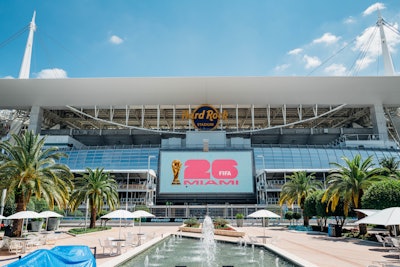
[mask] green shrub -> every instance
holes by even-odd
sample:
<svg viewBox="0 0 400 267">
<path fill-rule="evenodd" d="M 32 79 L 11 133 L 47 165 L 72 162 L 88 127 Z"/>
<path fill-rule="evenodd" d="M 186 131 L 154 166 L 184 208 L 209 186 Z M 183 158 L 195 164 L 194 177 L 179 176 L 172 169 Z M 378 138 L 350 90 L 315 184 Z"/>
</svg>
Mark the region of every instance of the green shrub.
<svg viewBox="0 0 400 267">
<path fill-rule="evenodd" d="M 368 188 L 364 194 L 361 199 L 361 204 L 363 208 L 370 209 L 383 209 L 391 207 L 400 206 L 400 180 L 388 180 L 386 181 L 376 182 Z"/>
<path fill-rule="evenodd" d="M 215 230 L 216 229 L 226 228 L 228 223 L 228 221 L 222 218 L 218 217 L 213 220 Z"/>
<path fill-rule="evenodd" d="M 294 212 L 292 216 L 294 220 L 295 218 L 296 222 L 298 220 L 302 217 L 300 213 L 296 212 Z"/>
<path fill-rule="evenodd" d="M 287 211 L 284 216 L 284 218 L 288 220 L 292 220 L 293 218 L 293 212 L 291 211 Z"/>
<path fill-rule="evenodd" d="M 111 229 L 111 227 L 105 226 L 104 227 L 86 228 L 73 228 L 69 230 L 68 229 L 68 233 L 74 234 L 76 235 L 88 233 L 102 231 Z"/>
<path fill-rule="evenodd" d="M 240 213 L 237 213 L 236 215 L 236 219 L 244 219 L 244 214 Z"/>
<path fill-rule="evenodd" d="M 184 221 L 184 224 L 188 227 L 198 227 L 200 225 L 197 219 L 198 218 L 193 217 L 191 218 L 190 218 Z"/>
</svg>

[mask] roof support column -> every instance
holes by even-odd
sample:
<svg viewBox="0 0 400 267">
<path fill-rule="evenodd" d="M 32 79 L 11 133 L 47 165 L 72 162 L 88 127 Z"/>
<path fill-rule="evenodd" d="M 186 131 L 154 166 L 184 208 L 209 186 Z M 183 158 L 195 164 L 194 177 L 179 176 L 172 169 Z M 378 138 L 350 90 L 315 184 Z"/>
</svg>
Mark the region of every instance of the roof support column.
<svg viewBox="0 0 400 267">
<path fill-rule="evenodd" d="M 239 131 L 239 106 L 237 103 L 236 108 L 236 130 Z"/>
<path fill-rule="evenodd" d="M 176 108 L 174 104 L 173 107 L 173 131 L 175 131 L 176 123 L 176 118 L 175 120 L 176 114 Z"/>
<path fill-rule="evenodd" d="M 143 104 L 141 107 L 141 112 L 142 110 L 141 115 L 141 127 L 144 128 L 145 113 L 145 108 Z"/>
<path fill-rule="evenodd" d="M 28 128 L 28 130 L 32 131 L 36 134 L 40 134 L 43 117 L 43 109 L 39 106 L 33 106 L 31 107 L 30 116 L 30 120 Z"/>
<path fill-rule="evenodd" d="M 220 128 L 222 132 L 223 129 L 223 120 L 221 117 L 220 122 Z M 220 113 L 222 116 L 223 111 L 222 104 L 220 106 Z"/>
<path fill-rule="evenodd" d="M 160 105 L 157 105 L 157 130 L 160 130 Z"/>
<path fill-rule="evenodd" d="M 381 104 L 374 104 L 370 109 L 371 118 L 373 129 L 374 134 L 379 136 L 379 140 L 386 141 L 388 141 L 388 131 L 386 123 L 386 120 L 384 112 L 383 105 Z"/>
<path fill-rule="evenodd" d="M 254 104 L 252 104 L 251 107 L 251 116 L 252 126 L 252 130 L 256 129 L 255 128 L 254 113 Z"/>
</svg>

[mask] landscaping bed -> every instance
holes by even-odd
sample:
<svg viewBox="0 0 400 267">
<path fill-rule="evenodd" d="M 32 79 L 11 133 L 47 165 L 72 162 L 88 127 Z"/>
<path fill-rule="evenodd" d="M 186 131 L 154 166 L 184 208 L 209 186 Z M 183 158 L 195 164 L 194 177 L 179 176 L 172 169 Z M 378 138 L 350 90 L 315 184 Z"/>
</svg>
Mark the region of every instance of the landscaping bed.
<svg viewBox="0 0 400 267">
<path fill-rule="evenodd" d="M 240 232 L 235 229 L 228 224 L 225 220 L 218 218 L 214 220 L 214 233 L 215 235 L 219 235 L 237 237 L 242 237 L 246 234 L 244 232 Z M 183 232 L 202 233 L 202 229 L 201 226 L 202 226 L 195 218 L 191 218 L 191 219 L 186 220 L 184 225 L 180 227 L 179 226 L 179 230 Z"/>
</svg>

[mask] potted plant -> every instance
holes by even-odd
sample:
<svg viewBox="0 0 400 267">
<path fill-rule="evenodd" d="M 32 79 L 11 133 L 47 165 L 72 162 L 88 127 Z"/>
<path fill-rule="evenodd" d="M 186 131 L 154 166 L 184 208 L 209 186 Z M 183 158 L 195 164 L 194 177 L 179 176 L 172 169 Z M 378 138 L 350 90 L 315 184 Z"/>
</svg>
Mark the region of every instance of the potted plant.
<svg viewBox="0 0 400 267">
<path fill-rule="evenodd" d="M 42 228 L 43 224 L 43 218 L 35 218 L 31 220 L 31 231 L 35 232 L 39 232 Z"/>
<path fill-rule="evenodd" d="M 236 219 L 237 227 L 243 227 L 244 218 L 244 214 L 240 213 L 237 213 L 236 215 Z"/>
</svg>

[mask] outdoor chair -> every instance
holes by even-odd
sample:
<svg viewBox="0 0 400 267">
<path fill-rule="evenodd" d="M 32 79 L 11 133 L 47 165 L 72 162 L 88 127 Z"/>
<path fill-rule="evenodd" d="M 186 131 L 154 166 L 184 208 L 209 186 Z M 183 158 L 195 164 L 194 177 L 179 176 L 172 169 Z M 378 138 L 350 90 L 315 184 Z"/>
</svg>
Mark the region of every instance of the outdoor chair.
<svg viewBox="0 0 400 267">
<path fill-rule="evenodd" d="M 108 248 L 109 252 L 108 255 L 110 255 L 110 256 L 114 254 L 113 252 L 116 247 L 112 244 L 111 240 L 107 239 L 104 239 L 103 242 L 100 238 L 99 240 L 100 246 L 101 246 L 103 250 L 103 254 L 107 254 L 105 252 Z"/>
<path fill-rule="evenodd" d="M 11 240 L 10 237 L 6 236 L 3 236 L 3 238 L 2 243 L 3 241 L 2 246 L 1 248 L 7 250 L 8 250 L 9 246 Z"/>
<path fill-rule="evenodd" d="M 32 236 L 34 237 L 29 237 L 31 238 L 27 241 L 26 246 L 26 248 L 28 251 L 36 247 L 41 245 L 41 242 L 39 237 L 37 236 Z"/>
<path fill-rule="evenodd" d="M 57 236 L 54 234 L 50 234 L 46 236 L 46 244 L 50 245 L 54 245 L 55 244 L 57 240 Z"/>
<path fill-rule="evenodd" d="M 140 245 L 146 242 L 147 237 L 146 234 L 138 234 L 138 241 L 137 245 Z"/>
<path fill-rule="evenodd" d="M 387 237 L 384 237 L 378 234 L 376 235 L 375 236 L 378 241 L 378 242 L 382 243 L 383 247 L 386 247 L 386 245 L 391 245 L 389 246 L 393 247 L 393 243 L 391 239 Z"/>
<path fill-rule="evenodd" d="M 129 232 L 125 234 L 126 243 L 125 241 L 126 246 L 133 246 L 134 244 L 134 237 L 133 233 Z"/>
<path fill-rule="evenodd" d="M 399 259 L 400 257 L 400 243 L 399 239 L 395 238 L 392 237 L 391 240 L 395 249 L 396 250 L 394 250 L 391 252 L 399 253 Z"/>
<path fill-rule="evenodd" d="M 15 240 L 11 240 L 9 244 L 9 248 L 8 248 L 10 253 L 13 253 L 18 254 L 22 252 L 23 244 L 21 241 Z"/>
</svg>

